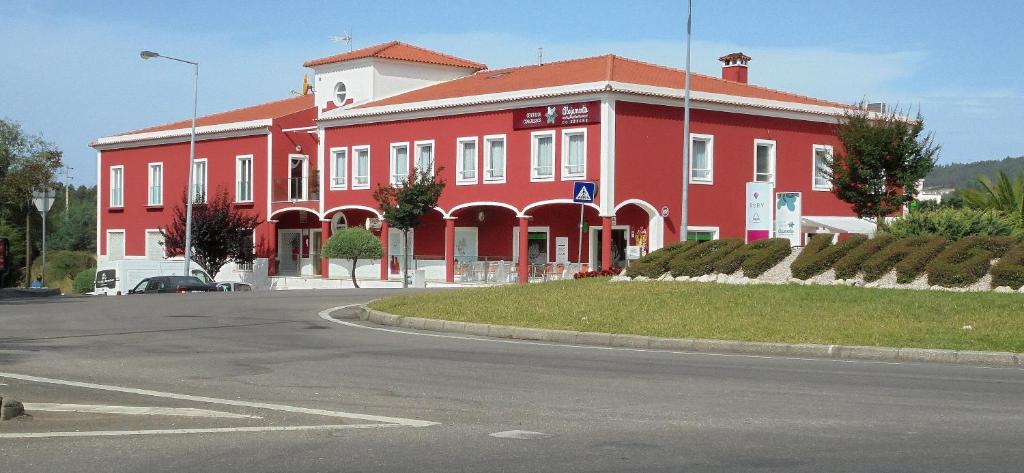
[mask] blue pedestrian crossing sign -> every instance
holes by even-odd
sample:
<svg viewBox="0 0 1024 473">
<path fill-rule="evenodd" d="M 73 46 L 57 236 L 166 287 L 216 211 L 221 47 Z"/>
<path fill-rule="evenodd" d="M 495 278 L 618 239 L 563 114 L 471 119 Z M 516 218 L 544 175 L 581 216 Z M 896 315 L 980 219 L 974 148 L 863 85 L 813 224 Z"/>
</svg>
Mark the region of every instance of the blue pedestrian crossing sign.
<svg viewBox="0 0 1024 473">
<path fill-rule="evenodd" d="M 574 183 L 573 200 L 576 203 L 593 203 L 596 197 L 597 190 L 595 182 L 579 181 Z"/>
</svg>

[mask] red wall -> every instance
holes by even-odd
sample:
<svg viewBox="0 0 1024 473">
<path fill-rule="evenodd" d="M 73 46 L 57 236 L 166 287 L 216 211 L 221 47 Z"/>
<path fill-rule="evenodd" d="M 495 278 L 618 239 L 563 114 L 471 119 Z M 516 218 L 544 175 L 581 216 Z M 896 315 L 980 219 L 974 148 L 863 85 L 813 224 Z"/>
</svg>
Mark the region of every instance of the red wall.
<svg viewBox="0 0 1024 473">
<path fill-rule="evenodd" d="M 744 233 L 744 185 L 753 179 L 754 139 L 776 140 L 776 191 L 803 192 L 803 215 L 855 216 L 848 204 L 841 201 L 830 192 L 812 191 L 812 148 L 815 143 L 840 147 L 829 124 L 797 120 L 701 110 L 691 110 L 691 133 L 714 135 L 713 185 L 690 184 L 689 226 L 719 226 L 721 237 L 742 237 Z M 681 195 L 682 112 L 680 108 L 624 102 L 617 102 L 616 107 L 616 178 L 615 197 L 619 203 L 633 197 L 645 200 L 658 209 L 668 205 L 671 213 L 666 220 L 665 242 L 678 241 Z"/>
</svg>

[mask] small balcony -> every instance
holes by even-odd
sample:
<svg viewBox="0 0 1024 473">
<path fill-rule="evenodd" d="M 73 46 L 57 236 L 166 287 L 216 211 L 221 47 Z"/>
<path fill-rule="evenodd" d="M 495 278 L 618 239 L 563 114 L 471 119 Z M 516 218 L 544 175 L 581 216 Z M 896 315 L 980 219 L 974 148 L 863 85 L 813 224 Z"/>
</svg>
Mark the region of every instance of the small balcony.
<svg viewBox="0 0 1024 473">
<path fill-rule="evenodd" d="M 313 177 L 281 177 L 272 179 L 272 202 L 280 202 L 318 201 L 320 197 L 319 188 L 319 178 L 315 176 Z"/>
</svg>

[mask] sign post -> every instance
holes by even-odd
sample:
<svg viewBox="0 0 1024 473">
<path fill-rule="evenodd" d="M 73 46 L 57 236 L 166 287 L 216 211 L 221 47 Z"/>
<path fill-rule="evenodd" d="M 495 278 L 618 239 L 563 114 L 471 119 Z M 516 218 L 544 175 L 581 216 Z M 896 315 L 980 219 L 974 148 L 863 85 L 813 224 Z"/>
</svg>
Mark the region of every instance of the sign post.
<svg viewBox="0 0 1024 473">
<path fill-rule="evenodd" d="M 33 203 L 42 216 L 42 263 L 40 272 L 40 276 L 45 280 L 46 250 L 46 229 L 47 213 L 54 201 L 54 196 L 50 189 L 45 189 L 42 191 L 37 191 L 33 192 Z M 30 273 L 28 276 L 30 279 Z"/>
<path fill-rule="evenodd" d="M 746 182 L 745 211 L 746 216 L 745 221 L 745 239 L 747 243 L 754 241 L 770 238 L 773 228 L 773 209 L 771 203 L 773 192 L 773 184 L 766 182 Z"/>
<path fill-rule="evenodd" d="M 580 204 L 580 217 L 579 226 L 578 249 L 578 257 L 577 262 L 582 264 L 582 242 L 585 204 L 589 203 L 593 203 L 596 197 L 597 189 L 596 183 L 587 181 L 575 181 L 573 191 L 573 201 Z M 605 238 L 610 237 L 606 235 Z"/>
<path fill-rule="evenodd" d="M 776 212 L 774 229 L 776 238 L 789 238 L 792 247 L 801 246 L 802 242 L 802 226 L 801 222 L 802 214 L 802 194 L 799 192 L 777 192 L 776 197 L 775 212 Z"/>
</svg>

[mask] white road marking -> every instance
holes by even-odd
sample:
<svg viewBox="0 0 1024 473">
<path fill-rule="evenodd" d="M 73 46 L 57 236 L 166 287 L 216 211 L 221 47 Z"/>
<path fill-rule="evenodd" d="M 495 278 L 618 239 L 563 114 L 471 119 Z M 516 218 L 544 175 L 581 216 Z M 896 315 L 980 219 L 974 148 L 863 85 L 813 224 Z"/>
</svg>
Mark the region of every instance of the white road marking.
<svg viewBox="0 0 1024 473">
<path fill-rule="evenodd" d="M 501 438 L 523 440 L 529 440 L 544 439 L 553 437 L 553 434 L 538 432 L 519 430 L 512 430 L 508 431 L 498 432 L 489 434 L 490 437 Z"/>
<path fill-rule="evenodd" d="M 373 429 L 395 427 L 399 427 L 399 424 L 351 424 L 349 425 L 326 425 L 292 426 L 243 427 L 225 428 L 166 429 L 123 431 L 84 431 L 50 432 L 6 433 L 0 433 L 0 439 L 33 438 L 82 437 L 101 436 L 119 436 L 152 435 L 214 433 L 259 432 L 343 430 L 352 429 Z"/>
<path fill-rule="evenodd" d="M 239 414 L 227 412 L 190 408 L 118 406 L 78 404 L 40 403 L 25 403 L 24 407 L 26 411 L 93 413 L 108 414 L 162 416 L 206 417 L 211 418 L 236 418 L 263 419 L 259 416 Z"/>
<path fill-rule="evenodd" d="M 312 415 L 353 419 L 394 424 L 412 427 L 425 427 L 439 424 L 435 422 L 413 419 L 372 415 L 290 406 L 286 405 L 243 401 L 165 392 L 73 381 L 41 377 L 12 373 L 0 372 L 0 378 L 8 378 L 43 383 L 63 385 L 83 388 L 117 392 L 205 403 L 237 406 Z"/>
<path fill-rule="evenodd" d="M 696 352 L 656 349 L 650 349 L 585 345 L 578 345 L 549 342 L 542 342 L 459 335 L 453 335 L 438 333 L 425 333 L 411 329 L 396 329 L 380 327 L 372 327 L 334 318 L 329 315 L 333 312 L 342 309 L 361 306 L 361 304 L 349 304 L 328 309 L 318 312 L 319 317 L 325 320 L 342 325 L 356 328 L 407 335 L 467 340 L 492 343 L 502 343 L 580 349 L 615 351 L 664 353 L 678 355 L 732 358 L 742 358 L 820 362 L 833 362 L 855 364 L 906 365 L 934 365 L 923 363 L 841 359 L 775 356 L 729 353 Z M 1024 368 L 965 365 L 952 365 L 969 369 L 1009 370 L 1024 371 Z"/>
</svg>

